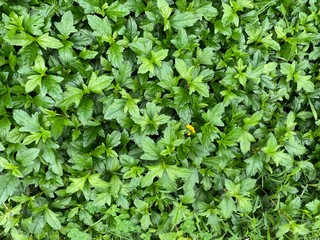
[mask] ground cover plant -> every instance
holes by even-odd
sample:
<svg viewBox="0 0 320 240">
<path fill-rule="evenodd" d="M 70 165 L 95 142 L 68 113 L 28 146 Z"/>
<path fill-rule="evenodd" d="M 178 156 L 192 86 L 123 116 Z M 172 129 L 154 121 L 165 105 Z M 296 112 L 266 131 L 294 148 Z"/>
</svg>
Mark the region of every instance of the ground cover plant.
<svg viewBox="0 0 320 240">
<path fill-rule="evenodd" d="M 0 0 L 0 238 L 17 240 L 38 239 L 164 239 L 320 239 L 319 159 L 320 155 L 318 114 L 320 110 L 319 38 L 320 0 L 226 0 L 220 1 L 188 0 L 122 0 L 118 1 L 86 0 Z"/>
</svg>

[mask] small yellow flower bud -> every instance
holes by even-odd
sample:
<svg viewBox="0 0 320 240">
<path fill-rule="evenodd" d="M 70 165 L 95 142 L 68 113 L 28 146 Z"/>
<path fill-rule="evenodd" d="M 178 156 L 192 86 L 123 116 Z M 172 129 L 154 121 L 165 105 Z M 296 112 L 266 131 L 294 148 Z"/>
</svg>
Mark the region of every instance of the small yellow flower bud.
<svg viewBox="0 0 320 240">
<path fill-rule="evenodd" d="M 186 128 L 190 130 L 192 134 L 193 133 L 194 134 L 196 132 L 194 128 L 191 124 L 187 124 L 189 125 L 186 125 Z M 188 136 L 190 136 L 190 132 L 189 131 Z"/>
</svg>

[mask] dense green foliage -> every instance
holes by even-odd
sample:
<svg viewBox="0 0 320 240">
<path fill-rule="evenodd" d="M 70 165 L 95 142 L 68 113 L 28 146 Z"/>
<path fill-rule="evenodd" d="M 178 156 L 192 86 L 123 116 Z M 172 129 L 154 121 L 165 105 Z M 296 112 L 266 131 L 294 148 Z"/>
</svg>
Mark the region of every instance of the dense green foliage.
<svg viewBox="0 0 320 240">
<path fill-rule="evenodd" d="M 320 55 L 320 0 L 225 0 L 221 1 L 191 0 L 119 0 L 0 0 L 0 238 L 17 240 L 38 239 L 164 239 L 320 239 L 319 135 L 320 85 L 319 63 Z"/>
</svg>

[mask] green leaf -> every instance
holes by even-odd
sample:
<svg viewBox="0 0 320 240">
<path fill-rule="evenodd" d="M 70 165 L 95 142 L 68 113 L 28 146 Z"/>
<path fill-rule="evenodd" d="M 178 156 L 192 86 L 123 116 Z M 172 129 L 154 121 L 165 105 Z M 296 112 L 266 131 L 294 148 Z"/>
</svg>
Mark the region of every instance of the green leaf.
<svg viewBox="0 0 320 240">
<path fill-rule="evenodd" d="M 52 211 L 53 210 L 47 209 L 45 212 L 44 216 L 45 218 L 46 223 L 48 223 L 52 228 L 56 230 L 60 230 L 62 227 L 60 222 L 57 216 L 57 214 Z"/>
<path fill-rule="evenodd" d="M 14 176 L 9 173 L 7 173 L 3 175 L 0 175 L 0 204 L 1 204 L 5 203 L 10 196 L 12 196 L 16 189 L 19 185 L 19 181 L 17 177 Z"/>
<path fill-rule="evenodd" d="M 74 193 L 78 191 L 83 191 L 84 189 L 85 184 L 87 180 L 87 176 L 83 176 L 85 177 L 75 178 L 70 178 L 70 180 L 72 183 L 66 188 L 66 192 L 70 194 Z"/>
<path fill-rule="evenodd" d="M 274 40 L 272 38 L 272 34 L 267 35 L 266 37 L 262 38 L 261 42 L 265 47 L 270 48 L 276 51 L 279 51 L 280 49 L 280 47 L 279 43 L 278 43 Z"/>
<path fill-rule="evenodd" d="M 306 208 L 314 215 L 319 213 L 318 212 L 320 211 L 320 201 L 318 199 L 314 199 L 314 200 L 306 204 Z"/>
<path fill-rule="evenodd" d="M 236 210 L 236 206 L 234 200 L 230 197 L 225 195 L 223 199 L 218 206 L 221 212 L 221 216 L 224 218 L 229 218 L 231 217 L 233 212 Z"/>
<path fill-rule="evenodd" d="M 247 154 L 245 153 L 249 152 L 251 146 L 251 142 L 254 142 L 255 140 L 255 138 L 248 132 L 244 130 L 242 130 L 241 135 L 239 137 L 240 149 L 243 154 Z"/>
<path fill-rule="evenodd" d="M 202 116 L 206 122 L 207 122 L 213 125 L 220 126 L 224 126 L 224 124 L 221 119 L 223 114 L 225 110 L 224 104 L 222 103 L 217 103 L 213 108 L 208 110 L 207 112 L 202 114 Z"/>
<path fill-rule="evenodd" d="M 249 158 L 244 160 L 246 163 L 247 164 L 246 169 L 246 174 L 249 176 L 254 176 L 258 171 L 262 171 L 263 167 L 263 162 L 262 157 L 256 154 L 254 154 Z"/>
<path fill-rule="evenodd" d="M 160 12 L 160 13 L 164 19 L 168 19 L 169 18 L 171 14 L 173 9 L 169 7 L 169 6 L 166 0 L 157 0 L 157 5 Z"/>
<path fill-rule="evenodd" d="M 108 59 L 112 64 L 114 66 L 120 68 L 122 64 L 123 60 L 123 53 L 122 55 L 123 50 L 125 49 L 117 44 L 112 44 L 109 48 L 107 52 L 108 58 Z"/>
<path fill-rule="evenodd" d="M 36 39 L 36 41 L 42 48 L 47 49 L 47 48 L 58 49 L 63 47 L 63 44 L 58 40 L 48 35 L 50 34 L 46 33 Z"/>
<path fill-rule="evenodd" d="M 137 143 L 144 153 L 141 157 L 141 159 L 146 160 L 154 161 L 159 160 L 160 154 L 161 149 L 155 143 L 151 138 L 147 137 L 140 137 Z"/>
<path fill-rule="evenodd" d="M 174 203 L 174 207 L 172 211 L 169 215 L 171 218 L 172 225 L 175 226 L 182 222 L 184 220 L 185 220 L 188 213 L 187 207 L 182 205 L 182 203 Z"/>
<path fill-rule="evenodd" d="M 73 104 L 75 104 L 77 106 L 79 105 L 82 98 L 84 94 L 84 91 L 78 88 L 77 88 L 67 85 L 66 87 L 66 91 L 63 93 L 62 98 L 59 103 L 59 105 L 62 109 L 66 110 Z"/>
<path fill-rule="evenodd" d="M 118 18 L 122 18 L 128 15 L 130 12 L 124 4 L 120 4 L 119 1 L 115 1 L 108 7 L 106 11 L 106 15 L 110 18 L 115 21 L 117 21 Z"/>
<path fill-rule="evenodd" d="M 178 58 L 176 58 L 175 61 L 175 67 L 178 72 L 182 78 L 187 79 L 189 78 L 189 70 L 185 62 L 182 60 Z"/>
<path fill-rule="evenodd" d="M 77 109 L 78 114 L 80 122 L 84 125 L 86 125 L 90 120 L 92 116 L 93 112 L 93 105 L 94 107 L 93 100 L 91 99 L 86 97 L 82 99 Z"/>
<path fill-rule="evenodd" d="M 30 166 L 34 164 L 33 161 L 38 157 L 40 150 L 36 148 L 30 148 L 23 151 L 19 151 L 16 156 L 16 160 L 21 163 L 22 166 Z"/>
<path fill-rule="evenodd" d="M 5 39 L 13 45 L 18 46 L 22 46 L 24 48 L 31 44 L 35 41 L 35 38 L 27 33 L 23 32 L 21 33 L 16 35 L 12 38 Z"/>
<path fill-rule="evenodd" d="M 237 28 L 239 24 L 239 18 L 237 14 L 232 8 L 231 6 L 225 3 L 222 3 L 223 9 L 223 15 L 221 20 L 223 24 L 224 25 L 226 26 L 232 23 L 233 23 Z"/>
<path fill-rule="evenodd" d="M 110 120 L 111 119 L 115 119 L 120 117 L 124 115 L 124 108 L 126 104 L 126 100 L 122 99 L 115 99 L 112 104 L 109 105 L 106 109 L 104 113 L 104 119 Z"/>
<path fill-rule="evenodd" d="M 273 156 L 273 161 L 275 162 L 277 166 L 280 165 L 284 166 L 288 168 L 290 168 L 293 164 L 293 160 L 291 156 L 290 155 L 283 152 L 276 152 Z"/>
<path fill-rule="evenodd" d="M 71 11 L 68 11 L 63 14 L 60 22 L 55 22 L 54 24 L 62 36 L 66 37 L 70 36 L 71 33 L 77 32 L 77 30 L 74 26 L 74 20 L 73 15 Z"/>
<path fill-rule="evenodd" d="M 78 230 L 80 229 L 73 228 L 68 232 L 67 236 L 72 240 L 76 240 L 80 239 L 85 240 L 90 240 L 91 238 L 91 236 L 85 232 Z"/>
<path fill-rule="evenodd" d="M 98 1 L 100 0 L 76 0 L 77 3 L 84 9 L 84 13 L 87 14 L 95 13 L 95 11 L 99 9 L 100 2 Z"/>
<path fill-rule="evenodd" d="M 291 138 L 283 144 L 287 152 L 292 155 L 296 155 L 300 156 L 304 154 L 305 154 L 306 150 L 305 146 L 298 142 L 300 141 L 293 139 L 295 138 Z"/>
<path fill-rule="evenodd" d="M 88 88 L 90 92 L 101 94 L 103 93 L 103 90 L 110 86 L 114 78 L 111 76 L 105 76 L 107 75 L 96 77 L 98 76 L 94 73 L 92 73 L 91 77 L 88 83 Z"/>
<path fill-rule="evenodd" d="M 197 59 L 200 64 L 208 65 L 212 65 L 213 63 L 214 49 L 210 47 L 207 47 L 203 49 L 199 48 L 197 48 Z"/>
<path fill-rule="evenodd" d="M 199 17 L 197 14 L 189 12 L 184 12 L 182 13 L 178 11 L 176 11 L 170 18 L 170 20 L 171 26 L 177 30 L 178 30 L 181 28 L 191 27 L 192 26 L 198 21 Z"/>
<path fill-rule="evenodd" d="M 250 213 L 252 210 L 252 205 L 250 199 L 246 197 L 240 196 L 237 197 L 238 208 L 239 212 L 244 213 Z"/>
<path fill-rule="evenodd" d="M 38 113 L 36 113 L 31 116 L 29 114 L 22 110 L 14 110 L 13 115 L 14 120 L 22 127 L 19 130 L 23 132 L 39 132 L 41 127 L 38 121 Z"/>
<path fill-rule="evenodd" d="M 199 95 L 204 97 L 207 98 L 209 97 L 209 85 L 208 87 L 207 83 L 202 82 L 203 77 L 202 76 L 198 76 L 193 80 L 189 82 L 189 93 L 190 95 L 195 91 L 199 93 Z"/>
<path fill-rule="evenodd" d="M 104 36 L 108 36 L 112 34 L 112 31 L 110 23 L 107 18 L 104 18 L 102 19 L 95 15 L 89 15 L 87 16 L 90 27 L 95 31 L 93 32 L 94 36 L 100 37 Z"/>
<path fill-rule="evenodd" d="M 294 76 L 294 78 L 297 83 L 297 91 L 298 91 L 302 89 L 303 89 L 307 92 L 313 92 L 314 90 L 314 86 L 313 82 L 310 81 L 311 77 L 312 76 L 304 76 L 300 75 L 298 76 Z"/>
<path fill-rule="evenodd" d="M 10 130 L 11 123 L 8 117 L 4 117 L 0 119 L 0 139 L 3 138 L 5 138 L 8 134 Z"/>
<path fill-rule="evenodd" d="M 248 117 L 243 120 L 246 127 L 251 127 L 255 126 L 260 123 L 261 120 L 263 116 L 263 112 L 259 111 L 257 112 L 255 112 L 252 116 Z"/>
</svg>

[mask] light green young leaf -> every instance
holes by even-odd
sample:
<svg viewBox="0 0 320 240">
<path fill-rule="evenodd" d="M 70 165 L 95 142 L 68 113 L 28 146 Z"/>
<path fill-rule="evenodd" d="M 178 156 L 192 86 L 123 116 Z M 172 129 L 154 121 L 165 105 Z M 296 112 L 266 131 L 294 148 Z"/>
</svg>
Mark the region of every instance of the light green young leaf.
<svg viewBox="0 0 320 240">
<path fill-rule="evenodd" d="M 123 53 L 124 48 L 115 43 L 110 46 L 107 52 L 108 59 L 114 67 L 120 68 L 122 64 L 123 60 L 123 56 L 122 51 Z"/>
<path fill-rule="evenodd" d="M 23 151 L 18 151 L 17 155 L 16 156 L 16 160 L 21 163 L 22 166 L 28 166 L 33 165 L 33 161 L 38 157 L 40 150 L 36 148 L 30 148 Z"/>
<path fill-rule="evenodd" d="M 126 16 L 131 13 L 130 12 L 129 9 L 123 4 L 119 3 L 119 1 L 114 1 L 107 9 L 106 11 L 106 15 L 110 18 L 115 21 L 117 21 L 118 18 L 122 18 Z"/>
<path fill-rule="evenodd" d="M 175 67 L 178 72 L 182 78 L 187 79 L 189 78 L 189 70 L 186 63 L 182 60 L 178 58 L 176 58 L 175 61 Z"/>
<path fill-rule="evenodd" d="M 46 50 L 47 48 L 58 49 L 63 47 L 64 45 L 58 40 L 48 35 L 50 34 L 46 33 L 36 39 L 36 41 L 40 46 Z"/>
<path fill-rule="evenodd" d="M 22 46 L 24 48 L 29 45 L 35 41 L 35 38 L 29 34 L 24 32 L 18 34 L 11 38 L 5 38 L 7 41 L 13 45 L 18 46 Z"/>
<path fill-rule="evenodd" d="M 187 206 L 183 206 L 182 203 L 174 203 L 174 207 L 172 211 L 169 215 L 171 218 L 171 222 L 173 226 L 173 227 L 177 225 L 182 222 L 182 221 L 186 219 L 186 217 L 189 212 L 187 208 Z"/>
<path fill-rule="evenodd" d="M 104 113 L 104 119 L 108 120 L 112 119 L 116 119 L 124 115 L 124 108 L 126 104 L 126 100 L 124 99 L 116 99 L 111 103 L 113 104 L 109 104 Z"/>
<path fill-rule="evenodd" d="M 167 49 L 162 49 L 156 52 L 152 51 L 151 52 L 152 56 L 152 60 L 157 66 L 161 66 L 162 60 L 163 60 L 167 57 L 169 50 Z"/>
<path fill-rule="evenodd" d="M 199 95 L 204 97 L 207 98 L 209 97 L 209 87 L 207 83 L 202 82 L 203 77 L 201 76 L 199 76 L 189 82 L 189 95 L 190 95 L 195 91 L 199 93 Z"/>
<path fill-rule="evenodd" d="M 94 73 L 92 73 L 91 77 L 88 84 L 88 88 L 90 92 L 101 94 L 103 93 L 103 89 L 104 91 L 112 82 L 114 78 L 111 76 L 107 76 L 105 75 L 97 77 L 98 76 Z"/>
<path fill-rule="evenodd" d="M 65 37 L 69 36 L 72 33 L 76 32 L 78 30 L 73 26 L 74 24 L 74 20 L 72 12 L 69 10 L 63 14 L 60 22 L 55 22 L 54 24 L 60 33 Z"/>
<path fill-rule="evenodd" d="M 238 196 L 237 199 L 238 207 L 238 211 L 242 213 L 250 213 L 252 210 L 252 204 L 249 198 L 241 196 Z"/>
<path fill-rule="evenodd" d="M 78 191 L 83 191 L 84 189 L 85 184 L 87 180 L 87 176 L 83 176 L 85 177 L 75 178 L 70 178 L 68 179 L 72 182 L 71 183 L 66 189 L 66 192 L 70 194 L 74 193 Z"/>
<path fill-rule="evenodd" d="M 202 114 L 202 116 L 206 122 L 207 122 L 213 125 L 220 126 L 224 126 L 224 124 L 221 119 L 224 112 L 224 105 L 223 103 L 219 103 L 214 106 L 214 107 L 210 109 L 205 113 Z"/>
<path fill-rule="evenodd" d="M 222 23 L 226 26 L 232 24 L 230 23 L 234 23 L 234 24 L 237 28 L 239 24 L 239 18 L 237 14 L 232 8 L 231 6 L 225 3 L 222 3 L 223 9 Z"/>
<path fill-rule="evenodd" d="M 272 34 L 267 35 L 266 37 L 262 38 L 261 42 L 265 47 L 270 48 L 276 51 L 279 51 L 280 49 L 280 47 L 279 43 L 272 39 Z"/>
<path fill-rule="evenodd" d="M 246 174 L 249 176 L 254 176 L 258 171 L 262 171 L 263 167 L 263 162 L 262 157 L 256 154 L 254 154 L 249 158 L 243 161 L 247 162 L 245 163 L 247 164 L 246 169 Z"/>
<path fill-rule="evenodd" d="M 30 75 L 29 77 L 28 75 L 28 80 L 25 85 L 25 89 L 26 93 L 29 93 L 33 91 L 37 86 L 41 87 L 42 83 L 42 76 L 40 75 Z"/>
<path fill-rule="evenodd" d="M 81 89 L 77 88 L 67 85 L 66 87 L 66 91 L 63 93 L 61 101 L 58 103 L 61 108 L 66 110 L 67 109 L 73 104 L 74 104 L 77 106 L 78 106 L 84 94 L 84 91 Z"/>
<path fill-rule="evenodd" d="M 169 18 L 171 14 L 173 9 L 169 7 L 169 5 L 166 0 L 157 0 L 157 5 L 160 12 L 160 13 L 164 19 L 168 19 Z"/>
</svg>

